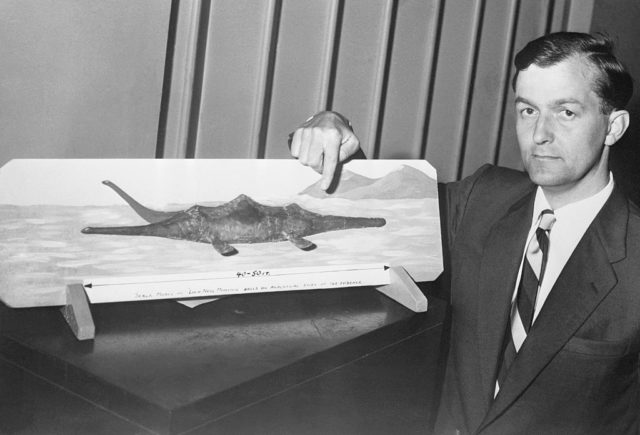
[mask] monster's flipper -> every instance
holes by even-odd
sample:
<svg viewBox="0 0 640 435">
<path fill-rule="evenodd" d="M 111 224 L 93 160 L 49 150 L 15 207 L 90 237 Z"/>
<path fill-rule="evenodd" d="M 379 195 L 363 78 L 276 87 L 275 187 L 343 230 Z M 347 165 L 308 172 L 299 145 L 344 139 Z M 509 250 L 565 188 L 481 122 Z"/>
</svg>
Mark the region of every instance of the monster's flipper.
<svg viewBox="0 0 640 435">
<path fill-rule="evenodd" d="M 112 189 L 123 199 L 129 204 L 136 213 L 146 221 L 150 223 L 155 223 L 163 221 L 173 216 L 179 212 L 165 212 L 152 210 L 142 205 L 135 200 L 115 184 L 108 180 L 103 181 L 104 184 Z"/>
<path fill-rule="evenodd" d="M 224 256 L 229 256 L 237 254 L 238 252 L 234 247 L 223 241 L 218 240 L 214 240 L 212 243 L 213 248 L 219 253 Z"/>
<path fill-rule="evenodd" d="M 285 237 L 294 245 L 298 248 L 305 251 L 309 251 L 314 249 L 318 246 L 310 241 L 301 237 L 291 234 L 285 234 Z"/>
</svg>

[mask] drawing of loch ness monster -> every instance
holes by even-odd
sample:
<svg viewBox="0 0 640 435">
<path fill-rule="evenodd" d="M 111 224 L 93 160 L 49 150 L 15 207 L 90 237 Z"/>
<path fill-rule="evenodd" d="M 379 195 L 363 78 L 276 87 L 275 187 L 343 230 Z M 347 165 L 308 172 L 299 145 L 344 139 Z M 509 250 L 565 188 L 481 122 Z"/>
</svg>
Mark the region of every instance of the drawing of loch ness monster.
<svg viewBox="0 0 640 435">
<path fill-rule="evenodd" d="M 151 210 L 140 204 L 111 181 L 106 180 L 102 183 L 111 188 L 132 207 L 137 214 L 149 223 L 148 225 L 111 227 L 86 227 L 80 231 L 85 234 L 152 236 L 206 243 L 210 243 L 217 252 L 224 256 L 234 255 L 238 252 L 231 244 L 275 242 L 288 240 L 301 250 L 309 251 L 316 248 L 315 244 L 303 237 L 330 231 L 384 226 L 387 221 L 383 218 L 351 217 L 343 216 L 323 215 L 306 210 L 294 203 L 283 206 L 268 206 L 261 204 L 242 194 L 229 202 L 218 206 L 210 207 L 195 205 L 183 211 L 168 212 Z"/>
</svg>

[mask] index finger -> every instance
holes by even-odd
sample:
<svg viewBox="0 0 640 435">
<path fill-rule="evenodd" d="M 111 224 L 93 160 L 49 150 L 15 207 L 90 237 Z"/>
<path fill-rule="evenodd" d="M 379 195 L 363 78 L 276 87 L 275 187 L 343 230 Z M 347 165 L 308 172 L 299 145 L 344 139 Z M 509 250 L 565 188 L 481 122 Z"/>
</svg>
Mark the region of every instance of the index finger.
<svg viewBox="0 0 640 435">
<path fill-rule="evenodd" d="M 301 142 L 301 129 L 296 129 L 292 134 L 290 137 L 290 152 L 293 157 L 298 158 L 300 154 Z"/>
<path fill-rule="evenodd" d="M 323 167 L 321 184 L 320 185 L 321 189 L 326 190 L 328 189 L 332 182 L 335 174 L 338 162 L 339 151 L 339 147 L 326 147 L 324 150 Z"/>
</svg>

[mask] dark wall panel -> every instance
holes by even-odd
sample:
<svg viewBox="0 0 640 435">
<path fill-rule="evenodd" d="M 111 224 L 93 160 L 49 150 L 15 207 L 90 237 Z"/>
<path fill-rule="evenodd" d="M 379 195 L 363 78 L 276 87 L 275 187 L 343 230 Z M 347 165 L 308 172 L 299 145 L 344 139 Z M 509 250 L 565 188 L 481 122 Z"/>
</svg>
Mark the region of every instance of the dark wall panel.
<svg viewBox="0 0 640 435">
<path fill-rule="evenodd" d="M 611 157 L 615 181 L 626 190 L 629 195 L 636 203 L 640 205 L 640 58 L 638 54 L 640 50 L 640 28 L 638 24 L 640 16 L 640 2 L 633 0 L 598 0 L 594 5 L 592 31 L 608 33 L 616 42 L 617 52 L 634 78 L 634 94 L 627 108 L 630 113 L 630 126 L 621 140 L 612 148 Z"/>
</svg>

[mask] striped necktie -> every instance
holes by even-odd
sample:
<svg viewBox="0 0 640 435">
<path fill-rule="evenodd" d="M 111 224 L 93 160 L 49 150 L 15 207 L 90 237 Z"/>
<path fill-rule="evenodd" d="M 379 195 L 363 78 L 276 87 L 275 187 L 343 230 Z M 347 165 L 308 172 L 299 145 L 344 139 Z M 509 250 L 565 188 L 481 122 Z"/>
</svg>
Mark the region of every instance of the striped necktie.
<svg viewBox="0 0 640 435">
<path fill-rule="evenodd" d="M 549 248 L 549 233 L 556 219 L 552 210 L 546 209 L 541 212 L 537 228 L 527 247 L 525 260 L 523 264 L 521 277 L 515 301 L 512 307 L 509 332 L 505 338 L 503 357 L 498 375 L 498 385 L 502 384 L 510 367 L 525 339 L 533 322 L 537 294 L 543 279 L 547 261 Z"/>
</svg>

